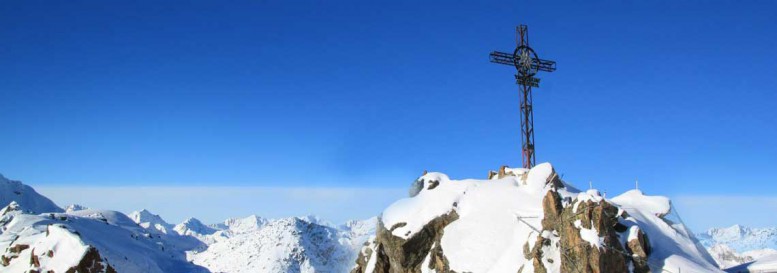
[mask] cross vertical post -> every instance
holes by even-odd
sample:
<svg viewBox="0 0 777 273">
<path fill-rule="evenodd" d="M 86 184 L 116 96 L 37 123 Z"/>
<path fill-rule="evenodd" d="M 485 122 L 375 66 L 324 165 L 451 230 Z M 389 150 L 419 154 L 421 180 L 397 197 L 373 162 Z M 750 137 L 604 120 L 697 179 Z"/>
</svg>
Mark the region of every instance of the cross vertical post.
<svg viewBox="0 0 777 273">
<path fill-rule="evenodd" d="M 521 25 L 516 28 L 516 40 L 517 46 L 512 54 L 503 52 L 495 51 L 490 53 L 490 61 L 494 63 L 514 66 L 517 70 L 515 77 L 516 82 L 519 86 L 520 95 L 521 125 L 521 132 L 522 168 L 531 168 L 536 164 L 535 153 L 532 96 L 532 87 L 539 87 L 539 78 L 534 77 L 538 71 L 552 72 L 556 70 L 556 65 L 555 61 L 546 60 L 540 59 L 536 53 L 529 46 L 528 29 L 526 25 Z"/>
</svg>

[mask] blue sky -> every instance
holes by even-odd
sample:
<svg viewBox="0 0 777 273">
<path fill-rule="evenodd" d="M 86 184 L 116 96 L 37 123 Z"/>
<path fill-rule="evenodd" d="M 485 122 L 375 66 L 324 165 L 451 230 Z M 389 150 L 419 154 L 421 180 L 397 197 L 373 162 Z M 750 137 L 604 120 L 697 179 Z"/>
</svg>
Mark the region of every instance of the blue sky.
<svg viewBox="0 0 777 273">
<path fill-rule="evenodd" d="M 532 45 L 541 57 L 558 61 L 558 71 L 542 75 L 541 88 L 535 90 L 535 120 L 538 161 L 550 161 L 569 182 L 584 186 L 591 180 L 595 187 L 617 194 L 631 188 L 636 177 L 646 192 L 671 196 L 737 196 L 767 198 L 777 196 L 777 125 L 777 33 L 777 2 L 685 1 L 520 2 L 512 1 L 472 4 L 464 2 L 268 1 L 169 1 L 3 1 L 0 12 L 0 174 L 40 187 L 251 187 L 403 189 L 425 169 L 446 172 L 454 178 L 485 177 L 488 169 L 520 164 L 518 96 L 510 68 L 488 63 L 489 51 L 513 49 L 515 24 L 528 23 Z M 264 203 L 258 202 L 256 212 L 266 211 Z M 377 212 L 385 201 L 370 205 Z"/>
</svg>

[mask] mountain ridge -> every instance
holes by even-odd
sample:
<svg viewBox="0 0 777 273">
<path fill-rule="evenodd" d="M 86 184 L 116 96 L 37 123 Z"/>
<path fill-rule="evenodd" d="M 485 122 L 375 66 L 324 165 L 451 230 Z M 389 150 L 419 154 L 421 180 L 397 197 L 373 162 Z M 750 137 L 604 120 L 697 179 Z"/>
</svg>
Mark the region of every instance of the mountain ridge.
<svg viewBox="0 0 777 273">
<path fill-rule="evenodd" d="M 127 214 L 115 211 L 92 209 L 72 204 L 64 211 L 50 200 L 19 181 L 3 180 L 0 185 L 0 197 L 8 196 L 8 205 L 0 210 L 0 246 L 5 246 L 5 251 L 0 253 L 0 271 L 21 272 L 25 271 L 52 272 L 64 272 L 70 270 L 84 270 L 107 273 L 216 272 L 257 272 L 346 272 L 371 229 L 369 221 L 350 221 L 337 227 L 315 216 L 308 216 L 268 219 L 255 215 L 227 219 L 220 223 L 207 225 L 195 218 L 189 218 L 176 225 L 168 223 L 160 216 L 144 209 Z M 256 257 L 265 259 L 260 263 L 254 263 Z M 233 251 L 235 245 L 246 251 Z M 85 263 L 91 267 L 82 267 Z"/>
</svg>

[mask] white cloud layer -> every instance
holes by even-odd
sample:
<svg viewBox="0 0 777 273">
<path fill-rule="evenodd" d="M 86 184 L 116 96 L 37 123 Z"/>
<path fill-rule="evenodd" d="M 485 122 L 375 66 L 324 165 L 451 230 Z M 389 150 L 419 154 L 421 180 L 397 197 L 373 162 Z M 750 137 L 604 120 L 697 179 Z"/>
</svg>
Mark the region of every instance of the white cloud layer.
<svg viewBox="0 0 777 273">
<path fill-rule="evenodd" d="M 39 186 L 35 189 L 63 207 L 75 203 L 92 208 L 117 210 L 126 213 L 145 208 L 161 216 L 168 222 L 177 223 L 189 217 L 195 217 L 207 223 L 216 223 L 231 217 L 242 217 L 254 214 L 269 218 L 276 218 L 294 216 L 315 215 L 334 223 L 340 223 L 352 219 L 365 219 L 377 215 L 394 201 L 407 195 L 407 190 L 402 188 L 313 188 L 293 187 L 287 188 L 275 187 L 133 187 L 56 186 Z"/>
</svg>

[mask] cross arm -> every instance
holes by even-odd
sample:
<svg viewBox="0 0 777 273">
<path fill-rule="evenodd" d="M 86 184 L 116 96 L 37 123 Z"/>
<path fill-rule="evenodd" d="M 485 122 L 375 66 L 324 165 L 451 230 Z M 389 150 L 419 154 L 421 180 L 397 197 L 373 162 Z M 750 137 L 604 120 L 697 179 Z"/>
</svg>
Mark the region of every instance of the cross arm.
<svg viewBox="0 0 777 273">
<path fill-rule="evenodd" d="M 514 66 L 514 56 L 512 53 L 508 53 L 496 51 L 492 51 L 489 56 L 490 58 L 490 62 L 500 64 Z M 556 62 L 554 61 L 539 59 L 532 59 L 532 68 L 535 68 L 540 71 L 552 72 L 556 70 Z"/>
</svg>

